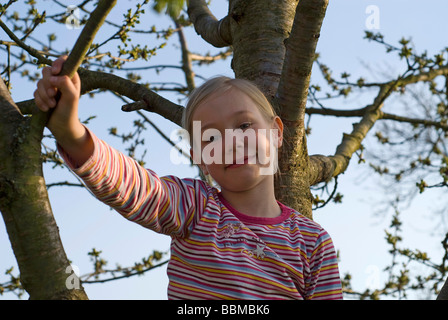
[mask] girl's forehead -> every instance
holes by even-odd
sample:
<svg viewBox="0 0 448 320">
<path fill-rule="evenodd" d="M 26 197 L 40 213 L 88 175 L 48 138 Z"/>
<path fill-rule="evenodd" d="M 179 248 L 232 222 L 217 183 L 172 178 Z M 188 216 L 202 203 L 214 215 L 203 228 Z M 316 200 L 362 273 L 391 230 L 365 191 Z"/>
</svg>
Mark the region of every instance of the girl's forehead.
<svg viewBox="0 0 448 320">
<path fill-rule="evenodd" d="M 257 106 L 249 96 L 243 92 L 237 89 L 232 88 L 221 92 L 217 92 L 212 94 L 197 106 L 195 113 L 197 115 L 204 114 L 204 113 L 216 116 L 221 116 L 227 114 L 242 113 L 242 111 L 248 112 L 252 112 L 257 113 L 259 108 Z"/>
</svg>

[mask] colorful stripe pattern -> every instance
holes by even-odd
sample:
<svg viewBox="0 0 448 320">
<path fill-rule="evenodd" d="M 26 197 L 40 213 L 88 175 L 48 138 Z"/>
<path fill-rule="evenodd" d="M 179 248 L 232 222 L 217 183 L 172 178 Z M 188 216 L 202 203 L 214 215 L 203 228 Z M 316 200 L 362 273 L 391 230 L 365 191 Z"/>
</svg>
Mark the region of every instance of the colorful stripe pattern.
<svg viewBox="0 0 448 320">
<path fill-rule="evenodd" d="M 342 295 L 336 255 L 331 238 L 321 226 L 290 208 L 279 203 L 282 210 L 281 216 L 274 218 L 255 218 L 236 211 L 226 202 L 217 189 L 200 180 L 192 179 L 180 179 L 173 176 L 159 177 L 152 171 L 141 167 L 132 159 L 115 150 L 90 132 L 95 144 L 94 155 L 79 168 L 73 168 L 68 157 L 60 147 L 60 154 L 75 173 L 83 179 L 86 185 L 97 198 L 113 208 L 126 218 L 154 231 L 168 235 L 172 237 L 171 256 L 167 271 L 169 278 L 168 299 L 342 299 Z"/>
</svg>

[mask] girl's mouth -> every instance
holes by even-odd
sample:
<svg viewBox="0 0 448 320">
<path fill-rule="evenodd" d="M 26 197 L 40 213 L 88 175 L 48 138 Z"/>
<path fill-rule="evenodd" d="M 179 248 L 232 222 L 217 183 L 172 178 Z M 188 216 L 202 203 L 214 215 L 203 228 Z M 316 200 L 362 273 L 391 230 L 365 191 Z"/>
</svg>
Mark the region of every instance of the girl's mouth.
<svg viewBox="0 0 448 320">
<path fill-rule="evenodd" d="M 242 159 L 238 159 L 233 162 L 233 163 L 226 166 L 225 169 L 230 169 L 237 168 L 243 166 L 247 164 L 255 164 L 255 158 L 254 156 L 248 157 L 250 156 L 246 156 Z"/>
</svg>

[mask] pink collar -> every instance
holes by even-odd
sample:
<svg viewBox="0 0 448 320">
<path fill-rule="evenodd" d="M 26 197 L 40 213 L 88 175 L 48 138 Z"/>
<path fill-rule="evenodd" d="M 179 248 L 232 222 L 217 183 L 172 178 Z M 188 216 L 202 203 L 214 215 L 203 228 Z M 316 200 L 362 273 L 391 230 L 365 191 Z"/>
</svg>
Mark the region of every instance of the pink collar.
<svg viewBox="0 0 448 320">
<path fill-rule="evenodd" d="M 256 217 L 245 214 L 238 211 L 231 206 L 223 197 L 221 192 L 219 191 L 218 196 L 223 205 L 237 217 L 241 221 L 245 223 L 259 224 L 266 225 L 273 225 L 281 223 L 290 216 L 294 209 L 288 207 L 278 201 L 277 202 L 282 211 L 280 216 L 271 218 L 272 217 Z"/>
</svg>

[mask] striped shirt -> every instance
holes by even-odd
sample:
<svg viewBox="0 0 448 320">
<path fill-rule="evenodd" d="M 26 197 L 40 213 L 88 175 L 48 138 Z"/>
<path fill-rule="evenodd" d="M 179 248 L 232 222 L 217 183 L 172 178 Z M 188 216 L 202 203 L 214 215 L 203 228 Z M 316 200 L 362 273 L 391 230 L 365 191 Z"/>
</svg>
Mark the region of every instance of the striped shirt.
<svg viewBox="0 0 448 320">
<path fill-rule="evenodd" d="M 183 179 L 173 176 L 158 177 L 153 171 L 143 168 L 135 161 L 109 146 L 89 131 L 94 142 L 94 153 L 81 167 L 74 167 L 68 155 L 59 146 L 59 152 L 71 169 L 79 176 L 98 199 L 116 210 L 127 219 L 159 233 L 169 235 L 172 239 L 170 259 L 167 270 L 169 280 L 168 299 L 342 299 L 341 283 L 338 270 L 337 258 L 331 238 L 321 226 L 292 209 L 280 203 L 281 215 L 274 218 L 253 217 L 237 211 L 228 204 L 217 189 L 198 179 Z"/>
</svg>

